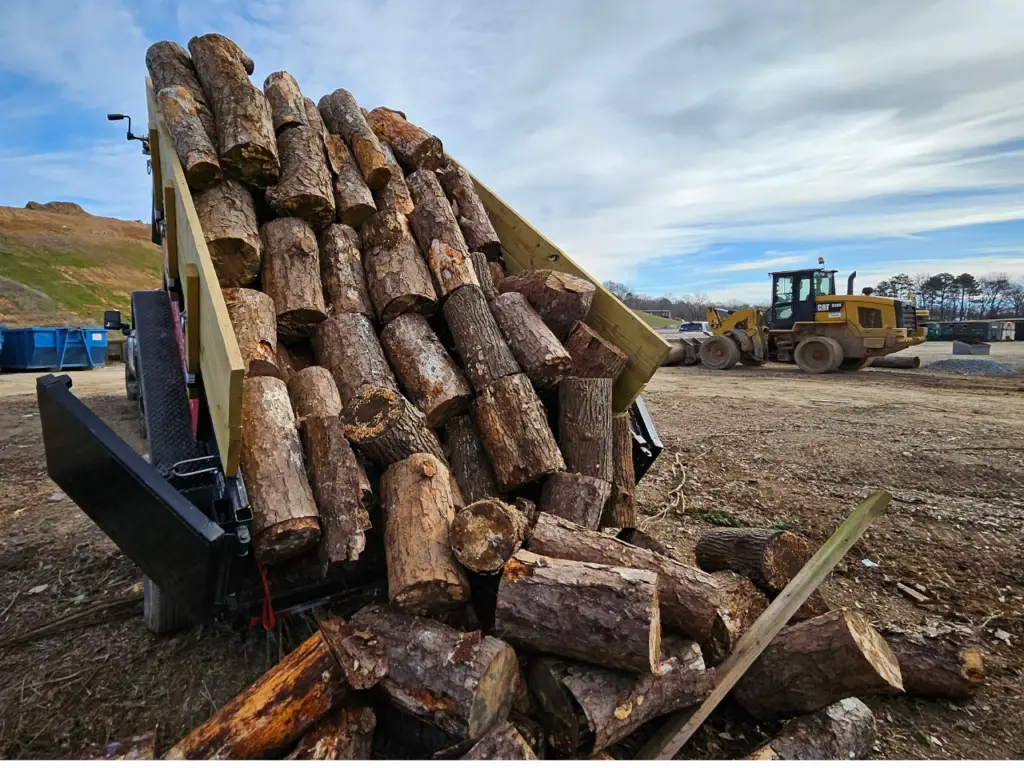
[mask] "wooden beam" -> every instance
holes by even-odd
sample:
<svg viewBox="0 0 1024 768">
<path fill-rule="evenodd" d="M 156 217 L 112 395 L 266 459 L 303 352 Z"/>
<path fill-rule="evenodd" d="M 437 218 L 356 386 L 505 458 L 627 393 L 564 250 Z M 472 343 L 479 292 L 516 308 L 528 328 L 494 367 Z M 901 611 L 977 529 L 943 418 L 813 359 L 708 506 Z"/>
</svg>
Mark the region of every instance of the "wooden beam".
<svg viewBox="0 0 1024 768">
<path fill-rule="evenodd" d="M 195 375 L 199 373 L 201 365 L 200 344 L 200 292 L 199 273 L 195 264 L 187 262 L 184 266 L 183 280 L 182 284 L 186 317 L 185 331 L 186 349 L 186 366 L 189 374 Z"/>
<path fill-rule="evenodd" d="M 163 176 L 161 162 L 160 133 L 154 118 L 154 110 L 150 107 L 149 133 L 150 153 L 150 161 L 152 172 L 152 184 L 153 206 L 156 212 L 162 213 L 164 209 L 163 191 Z M 147 89 L 151 90 L 151 82 L 147 77 Z"/>
<path fill-rule="evenodd" d="M 637 754 L 636 759 L 647 760 L 671 760 L 698 729 L 775 637 L 786 625 L 803 603 L 818 586 L 875 519 L 887 509 L 892 499 L 888 492 L 880 490 L 858 504 L 845 522 L 841 525 L 740 639 L 733 653 L 718 669 L 718 683 L 708 698 L 694 711 L 685 709 L 667 723 Z"/>
<path fill-rule="evenodd" d="M 177 220 L 175 193 L 173 185 L 170 181 L 163 181 L 162 194 L 165 230 L 164 241 L 165 269 L 167 276 L 175 280 L 179 279 Z"/>
</svg>

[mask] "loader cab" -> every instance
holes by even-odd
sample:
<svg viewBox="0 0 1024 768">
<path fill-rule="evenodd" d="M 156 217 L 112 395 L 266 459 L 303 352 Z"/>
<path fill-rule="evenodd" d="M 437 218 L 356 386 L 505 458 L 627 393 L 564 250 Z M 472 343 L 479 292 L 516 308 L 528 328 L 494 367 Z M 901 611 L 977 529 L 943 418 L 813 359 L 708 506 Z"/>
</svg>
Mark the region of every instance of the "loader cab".
<svg viewBox="0 0 1024 768">
<path fill-rule="evenodd" d="M 816 306 L 818 296 L 835 295 L 835 270 L 812 269 L 771 273 L 772 281 L 772 299 L 769 321 L 769 330 L 791 330 L 796 322 L 814 322 Z"/>
</svg>

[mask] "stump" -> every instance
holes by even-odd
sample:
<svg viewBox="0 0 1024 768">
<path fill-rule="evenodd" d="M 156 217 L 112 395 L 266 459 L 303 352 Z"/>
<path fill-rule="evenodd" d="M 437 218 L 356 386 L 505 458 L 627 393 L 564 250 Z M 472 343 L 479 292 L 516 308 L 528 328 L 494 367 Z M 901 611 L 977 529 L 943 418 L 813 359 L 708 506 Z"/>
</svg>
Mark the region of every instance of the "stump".
<svg viewBox="0 0 1024 768">
<path fill-rule="evenodd" d="M 165 88 L 157 92 L 157 103 L 169 131 L 171 140 L 182 167 L 189 187 L 195 191 L 201 191 L 222 180 L 222 173 L 216 149 L 204 127 L 192 94 L 186 87 L 178 85 Z"/>
<path fill-rule="evenodd" d="M 477 573 L 495 573 L 501 570 L 510 557 L 519 549 L 526 535 L 529 523 L 525 515 L 519 510 L 497 499 L 491 498 L 476 501 L 464 507 L 455 515 L 449 531 L 449 540 L 454 557 L 464 566 Z"/>
<path fill-rule="evenodd" d="M 353 228 L 344 224 L 332 224 L 321 233 L 319 240 L 321 282 L 328 314 L 357 313 L 372 319 L 374 315 L 361 258 L 359 236 Z"/>
<path fill-rule="evenodd" d="M 300 218 L 318 232 L 326 227 L 335 219 L 335 200 L 331 174 L 328 169 L 321 136 L 314 127 L 297 125 L 286 129 L 277 137 L 281 168 L 278 182 L 266 189 L 265 200 L 278 216 Z"/>
<path fill-rule="evenodd" d="M 463 756 L 461 760 L 536 760 L 537 756 L 514 726 L 506 721 L 494 727 Z"/>
<path fill-rule="evenodd" d="M 657 672 L 660 662 L 660 625 L 656 574 L 631 568 L 586 564 L 540 556 L 521 549 L 509 559 L 503 570 L 499 587 L 494 631 L 512 644 L 538 653 L 556 653 L 562 656 L 605 666 L 642 672 Z"/>
<path fill-rule="evenodd" d="M 460 738 L 477 739 L 484 735 L 492 725 L 506 717 L 511 707 L 518 677 L 515 653 L 509 645 L 493 637 L 481 637 L 479 633 L 462 633 L 436 621 L 413 617 L 384 605 L 372 605 L 361 610 L 352 618 L 351 625 L 375 634 L 388 651 L 389 671 L 382 683 L 384 691 L 395 706 L 412 714 L 429 719 L 442 729 Z"/>
<path fill-rule="evenodd" d="M 509 292 L 497 296 L 490 304 L 490 309 L 517 362 L 537 388 L 550 388 L 556 386 L 571 366 L 573 361 L 566 350 L 521 293 Z M 489 275 L 485 282 L 490 283 Z"/>
<path fill-rule="evenodd" d="M 380 190 L 388 183 L 391 174 L 387 161 L 377 137 L 371 129 L 352 94 L 342 88 L 321 98 L 318 106 L 325 126 L 330 133 L 339 135 L 349 144 L 364 179 L 371 190 Z"/>
<path fill-rule="evenodd" d="M 582 378 L 607 378 L 615 380 L 628 364 L 628 356 L 616 346 L 607 341 L 588 325 L 580 320 L 572 324 L 565 347 L 572 359 L 571 376 Z"/>
<path fill-rule="evenodd" d="M 959 699 L 970 696 L 974 687 L 983 685 L 985 677 L 983 658 L 980 648 L 961 645 L 947 638 L 886 631 L 881 634 L 898 661 L 904 689 L 907 694 L 920 696 Z"/>
<path fill-rule="evenodd" d="M 371 750 L 376 719 L 373 709 L 369 707 L 342 707 L 327 715 L 306 732 L 286 759 L 292 760 L 371 760 Z"/>
<path fill-rule="evenodd" d="M 899 664 L 884 640 L 861 614 L 846 609 L 842 609 L 784 628 L 767 647 L 736 685 L 732 692 L 737 701 L 757 719 L 773 719 L 794 714 L 814 712 L 848 696 L 898 692 L 903 690 Z"/>
<path fill-rule="evenodd" d="M 460 287 L 471 285 L 479 287 L 479 282 L 466 244 L 454 215 L 435 174 L 431 170 L 413 172 L 406 181 L 415 205 L 409 220 L 421 251 L 426 255 L 428 263 L 443 299 Z"/>
<path fill-rule="evenodd" d="M 244 287 L 254 282 L 260 273 L 262 253 L 262 247 L 252 195 L 244 185 L 235 180 L 226 180 L 194 195 L 194 205 L 207 247 L 221 287 Z"/>
<path fill-rule="evenodd" d="M 384 107 L 378 107 L 368 113 L 367 120 L 381 141 L 386 143 L 390 146 L 399 162 L 409 168 L 417 170 L 423 169 L 434 170 L 443 163 L 443 149 L 440 140 L 406 120 L 403 113 Z"/>
<path fill-rule="evenodd" d="M 501 243 L 478 195 L 469 173 L 455 161 L 448 158 L 449 164 L 438 171 L 438 178 L 448 198 L 453 201 L 453 207 L 458 209 L 457 220 L 470 251 L 483 253 L 490 261 L 498 261 L 501 257 Z"/>
<path fill-rule="evenodd" d="M 406 227 L 395 245 L 374 245 L 367 242 L 365 233 L 363 263 L 370 295 L 381 324 L 385 325 L 403 313 L 431 314 L 436 310 L 437 297 L 428 267 L 411 234 Z M 367 225 L 383 212 L 379 212 L 364 222 L 362 232 L 367 233 Z"/>
<path fill-rule="evenodd" d="M 470 253 L 470 257 L 482 291 L 486 300 L 490 303 L 499 295 L 498 291 L 494 282 L 492 271 L 484 253 L 475 251 Z"/>
<path fill-rule="evenodd" d="M 561 472 L 554 472 L 547 479 L 542 489 L 537 509 L 560 517 L 588 530 L 597 530 L 601 521 L 603 513 L 613 488 L 609 482 L 577 473 Z"/>
<path fill-rule="evenodd" d="M 401 168 L 389 145 L 383 142 L 381 146 L 392 176 L 386 185 L 373 193 L 373 199 L 378 210 L 387 210 L 405 215 L 411 214 L 414 209 L 414 205 Z"/>
<path fill-rule="evenodd" d="M 364 315 L 352 313 L 341 313 L 332 315 L 317 326 L 313 339 L 317 361 L 331 372 L 338 387 L 343 409 L 347 409 L 349 401 L 363 389 L 383 387 L 397 391 L 397 386 L 371 323 Z"/>
<path fill-rule="evenodd" d="M 850 697 L 839 701 L 816 713 L 796 717 L 789 721 L 775 738 L 746 758 L 750 760 L 805 760 L 828 761 L 869 759 L 876 732 L 875 718 L 869 708 L 856 698 Z"/>
<path fill-rule="evenodd" d="M 499 379 L 482 390 L 475 404 L 475 420 L 500 490 L 511 490 L 551 473 L 565 470 L 565 465 L 548 423 L 546 414 L 527 377 L 523 373 Z"/>
<path fill-rule="evenodd" d="M 465 286 L 451 293 L 443 307 L 443 313 L 451 331 L 455 346 L 467 375 L 478 395 L 489 385 L 500 379 L 520 373 L 520 369 L 487 305 L 482 292 L 478 286 Z"/>
<path fill-rule="evenodd" d="M 278 354 L 284 347 L 278 347 L 276 314 L 273 300 L 265 294 L 251 289 L 231 288 L 223 290 L 224 299 L 244 365 L 246 376 L 272 376 L 284 378 L 278 363 Z"/>
<path fill-rule="evenodd" d="M 341 137 L 331 133 L 324 133 L 324 139 L 329 165 L 334 175 L 333 188 L 336 211 L 341 222 L 352 227 L 358 227 L 370 216 L 376 212 L 373 196 L 361 174 L 355 159 L 347 145 Z"/>
<path fill-rule="evenodd" d="M 318 366 L 310 366 L 294 373 L 287 384 L 289 394 L 297 422 L 300 426 L 308 417 L 336 417 L 340 415 L 342 406 L 337 388 L 331 373 L 325 368 Z"/>
<path fill-rule="evenodd" d="M 158 93 L 166 88 L 180 86 L 188 90 L 193 100 L 197 114 L 207 135 L 216 150 L 218 144 L 216 122 L 188 52 L 178 43 L 171 41 L 161 41 L 149 46 L 146 55 L 146 63 L 151 79 L 154 93 Z"/>
<path fill-rule="evenodd" d="M 448 354 L 425 318 L 418 314 L 403 314 L 388 323 L 380 334 L 380 342 L 394 371 L 406 392 L 416 406 L 424 413 L 428 426 L 439 427 L 454 416 L 464 413 L 472 396 L 470 385 L 458 367 Z"/>
<path fill-rule="evenodd" d="M 394 389 L 368 386 L 351 399 L 345 409 L 346 434 L 360 449 L 364 455 L 379 467 L 384 467 L 407 458 L 416 453 L 430 453 L 443 461 L 443 452 L 435 434 L 426 424 L 424 415 Z"/>
<path fill-rule="evenodd" d="M 638 518 L 635 494 L 635 470 L 633 460 L 633 452 L 631 418 L 629 412 L 612 416 L 612 486 L 611 495 L 605 508 L 600 525 L 604 527 L 611 527 L 635 529 L 638 524 Z"/>
<path fill-rule="evenodd" d="M 498 497 L 498 487 L 488 458 L 471 416 L 462 414 L 451 419 L 445 424 L 445 452 L 451 469 L 466 502 L 471 503 L 486 498 Z"/>
<path fill-rule="evenodd" d="M 593 301 L 596 286 L 588 281 L 567 273 L 550 270 L 534 270 L 503 278 L 499 288 L 501 292 L 518 292 L 523 294 L 538 312 L 560 341 L 566 342 L 574 322 L 585 320 Z"/>
<path fill-rule="evenodd" d="M 273 127 L 278 137 L 286 128 L 310 126 L 306 111 L 304 98 L 300 88 L 294 77 L 286 71 L 277 71 L 267 76 L 264 82 L 263 90 L 270 107 Z"/>
<path fill-rule="evenodd" d="M 298 218 L 284 218 L 271 221 L 260 228 L 260 236 L 263 243 L 264 265 L 261 277 L 263 289 L 274 301 L 277 317 L 278 337 L 285 341 L 294 340 L 309 336 L 312 331 L 326 316 L 320 273 L 319 251 L 315 234 L 308 223 Z M 293 128 L 289 133 L 307 129 Z"/>
<path fill-rule="evenodd" d="M 612 468 L 612 393 L 613 389 L 611 379 L 583 379 L 570 377 L 563 379 L 559 385 L 559 445 L 565 460 L 567 471 L 587 475 L 610 483 L 613 479 Z"/>
</svg>

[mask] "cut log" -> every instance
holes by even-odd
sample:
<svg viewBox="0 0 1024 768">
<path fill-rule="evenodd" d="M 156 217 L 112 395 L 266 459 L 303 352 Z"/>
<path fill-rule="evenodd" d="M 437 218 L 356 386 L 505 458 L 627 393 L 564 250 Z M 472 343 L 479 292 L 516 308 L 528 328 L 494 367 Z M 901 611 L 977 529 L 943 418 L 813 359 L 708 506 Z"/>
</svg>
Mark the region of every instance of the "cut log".
<svg viewBox="0 0 1024 768">
<path fill-rule="evenodd" d="M 715 587 L 719 606 L 719 618 L 731 643 L 735 644 L 764 612 L 768 608 L 769 600 L 749 579 L 731 571 L 721 571 L 710 575 L 711 581 Z M 709 644 L 709 660 L 716 664 L 723 660 L 724 651 Z"/>
<path fill-rule="evenodd" d="M 157 752 L 156 748 L 157 734 L 155 730 L 151 732 L 112 742 L 103 746 L 91 745 L 73 756 L 73 760 L 157 760 Z"/>
<path fill-rule="evenodd" d="M 319 240 L 321 282 L 328 314 L 357 313 L 373 319 L 374 315 L 361 260 L 359 236 L 353 228 L 344 224 L 332 224 L 321 233 Z"/>
<path fill-rule="evenodd" d="M 290 397 L 297 422 L 300 426 L 308 417 L 338 417 L 342 408 L 339 394 L 332 375 L 327 369 L 319 366 L 310 366 L 293 374 L 287 384 Z"/>
<path fill-rule="evenodd" d="M 260 227 L 260 236 L 263 244 L 264 264 L 261 279 L 263 290 L 273 299 L 277 315 L 278 337 L 285 341 L 294 340 L 309 336 L 316 325 L 327 316 L 320 276 L 319 250 L 315 234 L 308 223 L 298 218 L 291 217 L 274 220 Z M 289 129 L 289 133 L 309 129 Z"/>
<path fill-rule="evenodd" d="M 735 699 L 757 719 L 771 719 L 795 714 L 814 712 L 846 697 L 903 691 L 899 664 L 885 641 L 861 614 L 844 608 L 783 629 L 756 660 L 732 691 Z"/>
<path fill-rule="evenodd" d="M 588 325 L 580 320 L 572 324 L 565 346 L 572 359 L 572 369 L 568 375 L 581 378 L 607 378 L 615 380 L 624 369 L 628 362 L 628 356 L 621 349 L 607 341 Z"/>
<path fill-rule="evenodd" d="M 338 387 L 343 409 L 348 409 L 349 400 L 366 388 L 385 388 L 397 391 L 398 388 L 371 323 L 364 315 L 352 313 L 338 313 L 331 316 L 317 326 L 313 339 L 317 361 L 331 372 Z"/>
<path fill-rule="evenodd" d="M 588 530 L 598 530 L 604 510 L 612 492 L 612 486 L 609 482 L 582 474 L 565 472 L 555 472 L 548 477 L 542 488 L 538 506 L 539 510 L 560 517 Z"/>
<path fill-rule="evenodd" d="M 461 738 L 477 739 L 508 715 L 517 685 L 518 669 L 515 653 L 509 645 L 495 637 L 481 637 L 479 633 L 462 633 L 436 621 L 410 616 L 384 605 L 373 605 L 359 611 L 350 622 L 354 628 L 363 629 L 379 637 L 389 654 L 389 672 L 381 684 L 385 692 L 396 707 L 418 716 L 428 718 L 444 730 Z"/>
<path fill-rule="evenodd" d="M 394 371 L 408 396 L 423 413 L 429 426 L 437 428 L 454 416 L 464 413 L 472 397 L 472 390 L 467 380 L 445 349 L 425 318 L 418 314 L 403 314 L 388 323 L 380 334 L 380 342 Z"/>
<path fill-rule="evenodd" d="M 335 205 L 340 221 L 352 227 L 358 227 L 377 210 L 370 190 L 362 176 L 357 163 L 346 143 L 340 136 L 328 132 L 324 134 L 325 145 L 330 167 L 334 175 L 333 186 Z"/>
<path fill-rule="evenodd" d="M 535 308 L 560 341 L 566 341 L 575 322 L 585 320 L 594 299 L 595 286 L 588 281 L 570 274 L 551 270 L 532 270 L 504 278 L 499 287 L 500 292 L 518 292 L 523 294 Z"/>
<path fill-rule="evenodd" d="M 876 734 L 875 719 L 870 709 L 857 698 L 851 697 L 839 701 L 816 713 L 797 717 L 790 720 L 773 740 L 750 755 L 745 759 L 754 760 L 806 760 L 827 761 L 868 759 Z"/>
<path fill-rule="evenodd" d="M 335 199 L 331 176 L 323 149 L 323 139 L 312 126 L 294 126 L 284 130 L 277 138 L 281 169 L 278 183 L 267 188 L 264 198 L 278 216 L 295 217 L 304 221 L 318 232 L 326 227 L 335 219 Z"/>
<path fill-rule="evenodd" d="M 573 362 L 567 351 L 522 294 L 509 292 L 497 296 L 490 304 L 490 309 L 517 362 L 537 388 L 548 388 L 556 386 L 569 369 Z"/>
<path fill-rule="evenodd" d="M 488 458 L 471 416 L 462 415 L 450 419 L 445 426 L 445 453 L 453 474 L 466 502 L 470 503 L 484 499 L 498 496 L 497 484 Z"/>
<path fill-rule="evenodd" d="M 388 467 L 381 479 L 381 498 L 385 516 L 385 547 L 387 560 L 389 600 L 392 604 L 410 613 L 444 610 L 466 602 L 469 597 L 469 585 L 452 554 L 448 541 L 448 530 L 455 513 L 449 472 L 441 460 L 431 454 L 415 454 Z"/>
<path fill-rule="evenodd" d="M 488 266 L 490 270 L 492 282 L 494 283 L 496 290 L 500 291 L 500 286 L 506 275 L 502 262 L 498 261 L 489 261 Z"/>
<path fill-rule="evenodd" d="M 407 121 L 403 113 L 384 107 L 378 107 L 368 113 L 367 120 L 381 141 L 389 144 L 400 163 L 409 168 L 417 170 L 423 169 L 432 170 L 437 169 L 442 164 L 444 155 L 441 141 L 417 126 Z"/>
<path fill-rule="evenodd" d="M 230 288 L 223 291 L 226 307 L 244 363 L 246 376 L 272 376 L 284 378 L 278 362 L 278 354 L 284 347 L 278 347 L 276 314 L 273 300 L 264 293 L 252 289 Z"/>
<path fill-rule="evenodd" d="M 499 294 L 493 279 L 493 274 L 491 270 L 485 254 L 474 250 L 470 255 L 476 275 L 485 298 L 490 304 Z"/>
<path fill-rule="evenodd" d="M 344 672 L 348 684 L 355 690 L 367 690 L 378 684 L 388 673 L 389 660 L 386 652 L 375 635 L 364 630 L 354 628 L 338 616 L 328 614 L 318 618 L 317 623 L 320 631 L 339 665 Z"/>
<path fill-rule="evenodd" d="M 520 373 L 520 369 L 499 328 L 489 309 L 481 289 L 477 286 L 465 286 L 451 293 L 443 307 L 443 313 L 452 334 L 455 346 L 468 377 L 477 393 L 481 393 L 487 386 L 500 379 Z"/>
<path fill-rule="evenodd" d="M 898 661 L 904 689 L 907 694 L 919 696 L 957 699 L 969 697 L 973 688 L 984 683 L 985 676 L 983 658 L 979 648 L 959 644 L 943 637 L 932 637 L 886 630 L 882 635 Z"/>
<path fill-rule="evenodd" d="M 373 199 L 378 210 L 387 210 L 405 215 L 411 214 L 414 209 L 414 204 L 406 183 L 402 170 L 389 145 L 383 142 L 381 146 L 389 168 L 391 172 L 391 176 L 387 184 L 379 190 L 373 193 Z"/>
<path fill-rule="evenodd" d="M 537 756 L 514 726 L 506 721 L 494 727 L 460 759 L 464 760 L 536 760 Z"/>
<path fill-rule="evenodd" d="M 207 135 L 216 150 L 218 143 L 215 118 L 200 84 L 190 56 L 183 46 L 174 41 L 161 41 L 149 46 L 146 55 L 146 63 L 152 82 L 154 92 L 158 93 L 168 87 L 181 86 L 188 90 L 193 100 L 199 118 Z"/>
<path fill-rule="evenodd" d="M 633 450 L 631 420 L 629 412 L 613 416 L 612 423 L 612 490 L 601 521 L 600 526 L 635 529 L 638 524 L 638 519 L 635 494 L 635 470 L 633 460 Z"/>
<path fill-rule="evenodd" d="M 360 228 L 360 237 L 365 247 L 379 246 L 393 247 L 398 245 L 412 235 L 407 218 L 404 214 L 385 209 L 377 212 L 366 219 Z"/>
<path fill-rule="evenodd" d="M 304 467 L 302 450 L 286 385 L 277 378 L 261 376 L 244 379 L 242 394 L 242 433 L 241 464 L 246 478 L 246 487 L 253 516 L 253 542 L 256 555 L 261 562 L 271 564 L 286 560 L 314 547 L 320 538 L 317 510 Z"/>
<path fill-rule="evenodd" d="M 549 426 L 546 414 L 527 377 L 523 373 L 499 379 L 483 389 L 475 403 L 475 421 L 500 490 L 512 490 L 553 472 L 564 471 L 565 465 Z"/>
<path fill-rule="evenodd" d="M 612 465 L 613 452 L 612 437 L 612 379 L 585 379 L 570 377 L 562 380 L 559 385 L 559 445 L 565 460 L 567 470 L 603 480 L 609 483 L 613 480 Z"/>
<path fill-rule="evenodd" d="M 279 377 L 287 384 L 290 382 L 291 378 L 296 372 L 295 365 L 291 358 L 291 355 L 283 343 L 282 344 L 277 346 L 276 355 L 274 361 L 279 372 Z M 276 313 L 273 319 L 274 334 L 276 338 Z M 225 291 L 225 300 L 227 303 L 227 291 Z M 241 290 L 239 289 L 228 289 L 231 290 Z M 247 364 L 247 369 L 250 365 L 251 364 Z"/>
<path fill-rule="evenodd" d="M 411 233 L 406 228 L 397 245 L 372 245 L 364 240 L 363 266 L 366 274 L 368 289 L 380 322 L 384 325 L 403 313 L 433 314 L 437 306 L 437 297 L 428 267 Z M 368 223 L 383 214 L 379 212 L 363 223 L 362 231 L 366 232 Z"/>
<path fill-rule="evenodd" d="M 329 133 L 340 135 L 348 144 L 352 151 L 364 179 L 371 190 L 380 190 L 388 183 L 391 173 L 377 136 L 370 127 L 352 94 L 344 89 L 338 89 L 332 93 L 322 97 L 318 105 L 324 123 Z"/>
<path fill-rule="evenodd" d="M 323 717 L 346 692 L 345 677 L 322 634 L 317 632 L 219 710 L 214 716 L 191 732 L 171 748 L 163 758 L 173 760 L 223 759 L 230 760 L 264 759 L 279 756 L 313 723 Z"/>
<path fill-rule="evenodd" d="M 284 70 L 269 74 L 264 82 L 263 90 L 271 110 L 272 122 L 275 132 L 279 137 L 284 129 L 295 127 L 309 127 L 309 122 L 306 111 L 304 98 L 298 83 L 292 75 Z"/>
<path fill-rule="evenodd" d="M 331 713 L 318 722 L 303 735 L 294 749 L 288 756 L 287 760 L 370 760 L 371 750 L 376 719 L 373 709 L 369 707 L 343 707 Z"/>
<path fill-rule="evenodd" d="M 480 286 L 465 240 L 435 173 L 426 169 L 410 174 L 406 181 L 415 205 L 409 220 L 421 251 L 427 256 L 427 261 L 443 298 L 459 288 L 467 285 Z"/>
<path fill-rule="evenodd" d="M 657 672 L 660 662 L 660 626 L 656 575 L 646 571 L 543 557 L 520 549 L 505 565 L 498 592 L 495 632 L 512 644 L 538 653 L 551 653 L 604 666 L 643 672 Z"/>
<path fill-rule="evenodd" d="M 255 187 L 263 188 L 277 183 L 280 167 L 270 107 L 263 93 L 252 85 L 248 78 L 254 70 L 253 62 L 233 41 L 219 34 L 208 34 L 190 39 L 188 46 L 200 82 L 216 119 L 221 165 L 225 172 Z"/>
<path fill-rule="evenodd" d="M 243 287 L 255 282 L 261 267 L 262 247 L 252 195 L 244 185 L 235 180 L 226 180 L 195 194 L 194 199 L 195 210 L 221 287 Z"/>
<path fill-rule="evenodd" d="M 495 261 L 501 259 L 501 243 L 478 195 L 470 175 L 460 164 L 448 158 L 449 164 L 438 171 L 439 180 L 448 198 L 453 201 L 453 207 L 457 208 L 457 220 L 469 249 L 474 252 L 481 252 L 490 260 Z"/>
<path fill-rule="evenodd" d="M 625 528 L 616 535 L 616 538 L 640 548 L 645 549 L 671 559 L 678 560 L 680 559 L 674 549 L 647 533 L 637 528 Z"/>
<path fill-rule="evenodd" d="M 497 573 L 520 547 L 528 531 L 528 521 L 525 515 L 517 509 L 497 499 L 492 498 L 476 501 L 462 508 L 455 516 L 449 530 L 449 540 L 454 557 L 464 566 L 477 573 Z"/>
<path fill-rule="evenodd" d="M 379 387 L 368 387 L 351 399 L 345 410 L 346 434 L 375 465 L 382 468 L 418 453 L 430 453 L 443 461 L 443 451 L 435 434 L 426 424 L 424 415 L 396 390 Z"/>
<path fill-rule="evenodd" d="M 157 103 L 166 123 L 172 142 L 190 188 L 195 191 L 201 191 L 222 180 L 222 173 L 216 149 L 205 129 L 198 113 L 197 106 L 190 91 L 185 86 L 177 85 L 162 89 L 157 94 Z"/>
</svg>

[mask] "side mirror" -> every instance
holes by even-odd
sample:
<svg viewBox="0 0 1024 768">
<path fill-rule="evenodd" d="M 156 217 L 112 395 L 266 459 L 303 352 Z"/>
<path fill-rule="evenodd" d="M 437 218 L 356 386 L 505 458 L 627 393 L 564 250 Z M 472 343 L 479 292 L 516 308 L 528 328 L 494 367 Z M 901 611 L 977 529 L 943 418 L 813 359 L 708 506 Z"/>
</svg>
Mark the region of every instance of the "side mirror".
<svg viewBox="0 0 1024 768">
<path fill-rule="evenodd" d="M 109 331 L 120 331 L 126 334 L 130 329 L 129 324 L 122 323 L 121 314 L 119 310 L 104 310 L 103 327 Z"/>
</svg>

